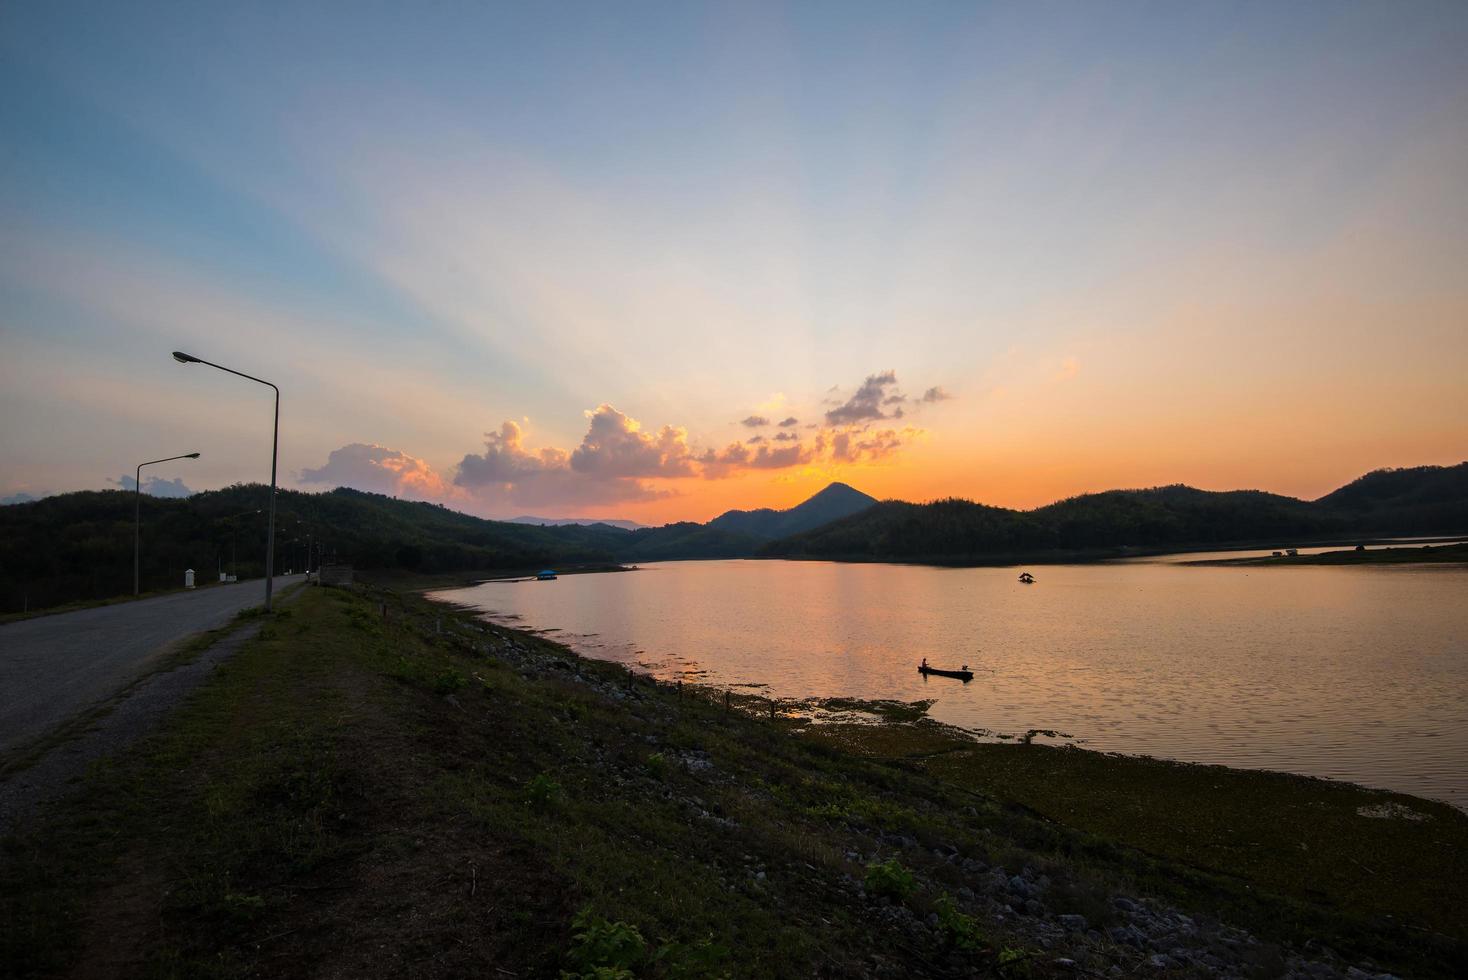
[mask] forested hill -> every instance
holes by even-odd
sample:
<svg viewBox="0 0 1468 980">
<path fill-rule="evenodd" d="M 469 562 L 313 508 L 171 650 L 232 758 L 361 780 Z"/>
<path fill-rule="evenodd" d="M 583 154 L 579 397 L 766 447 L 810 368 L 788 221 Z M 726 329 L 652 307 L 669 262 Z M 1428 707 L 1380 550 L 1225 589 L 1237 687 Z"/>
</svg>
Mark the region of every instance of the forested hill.
<svg viewBox="0 0 1468 980">
<path fill-rule="evenodd" d="M 832 483 L 800 504 L 785 510 L 764 509 L 727 511 L 706 524 L 687 522 L 635 531 L 618 546 L 618 554 L 623 560 L 648 561 L 665 559 L 746 557 L 754 555 L 758 548 L 771 540 L 815 528 L 836 519 L 862 511 L 876 504 L 875 499 L 843 483 Z"/>
<path fill-rule="evenodd" d="M 328 552 L 363 568 L 399 568 L 424 571 L 517 570 L 552 564 L 613 561 L 616 548 L 630 533 L 607 525 L 543 527 L 485 520 L 441 507 L 342 488 L 323 494 L 280 490 L 277 497 L 277 571 L 304 566 L 306 543 L 324 543 Z M 114 490 L 70 493 L 0 508 L 0 613 L 125 594 L 132 590 L 134 493 Z M 263 576 L 268 486 L 238 485 L 181 499 L 142 497 L 142 589 L 181 586 L 184 568 L 194 568 L 202 582 L 236 566 L 240 577 Z"/>
<path fill-rule="evenodd" d="M 877 503 L 876 499 L 843 483 L 834 482 L 797 506 L 784 510 L 777 510 L 766 508 L 755 510 L 731 510 L 710 521 L 707 527 L 767 539 L 784 537 L 818 527 L 840 518 L 862 511 Z"/>
<path fill-rule="evenodd" d="M 308 542 L 360 568 L 423 571 L 520 571 L 576 564 L 690 558 L 751 557 L 761 544 L 782 533 L 811 528 L 826 520 L 871 505 L 875 500 L 842 484 L 835 484 L 790 510 L 731 511 L 710 524 L 684 523 L 634 530 L 603 524 L 545 526 L 483 519 L 435 505 L 343 488 L 322 494 L 280 490 L 277 497 L 277 570 L 304 568 Z M 0 613 L 128 594 L 132 587 L 134 493 L 116 490 L 76 492 L 0 508 Z M 186 568 L 193 568 L 201 581 L 216 579 L 220 569 L 246 577 L 263 576 L 268 488 L 261 485 L 238 485 L 181 499 L 142 497 L 142 589 L 180 586 Z"/>
<path fill-rule="evenodd" d="M 1388 525 L 1403 532 L 1431 533 L 1446 527 L 1461 529 L 1468 527 L 1468 463 L 1450 467 L 1422 467 L 1379 470 L 1368 474 L 1321 498 L 1316 503 L 1331 510 L 1350 515 L 1351 519 L 1365 526 Z"/>
<path fill-rule="evenodd" d="M 1374 472 L 1312 503 L 1257 491 L 1210 492 L 1179 486 L 1089 494 L 1024 512 L 956 500 L 920 504 L 880 502 L 838 483 L 791 510 L 731 511 L 706 524 L 683 523 L 631 531 L 605 524 L 540 526 L 481 519 L 442 507 L 347 489 L 315 494 L 281 490 L 277 498 L 277 568 L 303 568 L 308 541 L 361 568 L 397 568 L 416 571 L 518 571 L 575 564 L 753 556 L 956 562 L 1110 554 L 1124 548 L 1160 550 L 1245 542 L 1284 544 L 1308 539 L 1468 532 L 1468 465 Z M 128 594 L 132 586 L 134 494 L 116 490 L 72 493 L 0 508 L 0 613 Z M 142 498 L 142 588 L 177 587 L 190 567 L 206 582 L 233 567 L 242 578 L 263 575 L 268 487 L 239 485 L 182 499 Z"/>
<path fill-rule="evenodd" d="M 1209 492 L 1182 486 L 1114 491 L 1080 496 L 1025 512 L 952 499 L 919 505 L 889 500 L 861 513 L 763 546 L 761 555 L 776 557 L 962 562 L 1008 557 L 1030 560 L 1084 553 L 1113 553 L 1121 549 L 1160 549 L 1244 542 L 1292 542 L 1307 538 L 1468 532 L 1468 464 L 1375 472 L 1314 502 L 1256 491 Z"/>
</svg>

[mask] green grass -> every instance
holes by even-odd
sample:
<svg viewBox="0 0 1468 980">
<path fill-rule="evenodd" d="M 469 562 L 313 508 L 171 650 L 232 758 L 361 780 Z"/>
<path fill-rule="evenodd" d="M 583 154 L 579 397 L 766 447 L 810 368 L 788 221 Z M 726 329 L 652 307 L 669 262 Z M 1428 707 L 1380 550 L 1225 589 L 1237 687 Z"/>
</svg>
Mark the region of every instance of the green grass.
<svg viewBox="0 0 1468 980">
<path fill-rule="evenodd" d="M 1468 922 L 1460 913 L 1468 893 L 1468 816 L 1446 804 L 1308 777 L 1186 764 L 1039 745 L 983 744 L 931 723 L 923 726 L 816 725 L 802 736 L 877 758 L 905 761 L 947 783 L 1031 810 L 1056 824 L 1164 861 L 1160 867 L 1134 870 L 1148 889 L 1261 928 L 1284 925 L 1303 937 L 1334 919 L 1365 935 L 1408 935 L 1408 945 L 1429 950 L 1459 946 L 1468 938 Z M 1363 817 L 1384 804 L 1398 806 L 1424 819 Z M 1259 893 L 1284 898 L 1283 906 L 1255 899 Z"/>
<path fill-rule="evenodd" d="M 411 595 L 313 588 L 266 624 L 153 738 L 96 770 L 37 826 L 4 842 L 0 871 L 0 959 L 10 975 L 253 976 L 321 973 L 358 976 L 559 975 L 679 977 L 862 974 L 881 961 L 903 970 L 1012 976 L 1045 968 L 1033 949 L 954 903 L 961 878 L 930 851 L 941 844 L 1006 868 L 1033 865 L 1055 880 L 1051 904 L 1103 924 L 1114 890 L 1152 892 L 1245 922 L 1267 938 L 1312 938 L 1426 975 L 1450 975 L 1461 966 L 1461 946 L 1380 918 L 1380 907 L 1447 929 L 1462 898 L 1463 819 L 1438 810 L 1388 851 L 1399 821 L 1347 820 L 1344 801 L 1326 816 L 1321 850 L 1292 854 L 1288 827 L 1309 825 L 1311 807 L 1336 790 L 1323 784 L 1141 763 L 1133 770 L 1105 757 L 1032 746 L 976 746 L 921 718 L 862 726 L 804 726 L 780 713 L 771 721 L 763 698 L 733 699 L 636 683 L 629 696 L 621 667 L 578 660 L 550 641 L 489 626 Z M 859 884 L 940 923 L 932 947 L 913 948 L 858 896 Z M 1253 856 L 1216 850 L 1250 806 L 1286 814 Z M 1376 899 L 1330 877 L 1347 848 L 1384 883 Z M 509 636 L 555 666 L 526 674 L 486 651 Z M 873 842 L 885 831 L 918 841 L 898 858 Z M 1208 820 L 1206 810 L 1235 795 L 1239 805 Z M 1235 830 L 1261 834 L 1269 816 Z"/>
<path fill-rule="evenodd" d="M 1461 913 L 1468 873 L 1468 816 L 1444 804 L 1289 774 L 1250 772 L 1040 746 L 981 745 L 932 759 L 925 767 L 938 777 L 1021 803 L 1060 823 L 1254 886 L 1326 907 L 1368 923 L 1385 923 L 1391 917 L 1461 940 L 1468 937 L 1468 924 Z M 1424 819 L 1370 818 L 1360 813 L 1391 802 Z"/>
</svg>

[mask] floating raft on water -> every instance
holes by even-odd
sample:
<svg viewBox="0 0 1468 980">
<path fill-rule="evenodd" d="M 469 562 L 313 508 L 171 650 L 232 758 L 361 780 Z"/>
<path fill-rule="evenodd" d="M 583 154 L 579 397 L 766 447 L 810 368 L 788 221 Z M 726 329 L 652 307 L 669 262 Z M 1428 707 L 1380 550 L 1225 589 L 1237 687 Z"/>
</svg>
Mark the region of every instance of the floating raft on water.
<svg viewBox="0 0 1468 980">
<path fill-rule="evenodd" d="M 932 675 L 948 677 L 959 679 L 965 682 L 971 681 L 974 675 L 972 671 L 966 669 L 960 670 L 949 670 L 920 665 L 918 668 L 919 673 L 925 675 Z"/>
</svg>

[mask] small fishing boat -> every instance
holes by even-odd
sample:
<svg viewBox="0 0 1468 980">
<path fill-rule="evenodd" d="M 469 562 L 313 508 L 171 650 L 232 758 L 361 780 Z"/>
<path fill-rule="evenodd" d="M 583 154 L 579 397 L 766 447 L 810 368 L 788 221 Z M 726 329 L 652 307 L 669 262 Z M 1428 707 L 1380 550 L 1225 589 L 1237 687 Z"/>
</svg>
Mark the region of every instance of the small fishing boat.
<svg viewBox="0 0 1468 980">
<path fill-rule="evenodd" d="M 540 571 L 535 578 L 540 581 L 556 580 L 558 574 L 553 570 L 548 569 Z"/>
<path fill-rule="evenodd" d="M 925 675 L 933 675 L 954 678 L 966 682 L 971 681 L 974 675 L 972 671 L 967 669 L 953 670 L 942 669 L 928 666 L 924 663 L 918 666 L 918 673 Z"/>
<path fill-rule="evenodd" d="M 1025 572 L 1020 574 L 1018 581 L 1024 584 L 1032 584 L 1036 581 L 1034 577 L 1030 572 Z"/>
</svg>

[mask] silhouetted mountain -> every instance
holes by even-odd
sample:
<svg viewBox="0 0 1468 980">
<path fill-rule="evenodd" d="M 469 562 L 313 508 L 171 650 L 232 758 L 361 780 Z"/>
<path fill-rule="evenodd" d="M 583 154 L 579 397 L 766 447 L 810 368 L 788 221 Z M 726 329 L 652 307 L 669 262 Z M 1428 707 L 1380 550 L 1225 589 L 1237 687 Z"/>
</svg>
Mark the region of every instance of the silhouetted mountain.
<svg viewBox="0 0 1468 980">
<path fill-rule="evenodd" d="M 400 568 L 421 571 L 506 571 L 580 563 L 695 558 L 749 557 L 776 532 L 750 533 L 728 527 L 686 523 L 631 530 L 608 522 L 541 524 L 486 520 L 429 503 L 409 501 L 341 487 L 325 494 L 280 490 L 277 497 L 277 568 L 303 568 L 308 535 L 313 546 L 325 543 L 329 552 L 362 568 Z M 126 594 L 132 587 L 133 493 L 117 490 L 65 494 L 0 508 L 0 613 Z M 180 585 L 186 568 L 193 568 L 202 581 L 233 568 L 242 578 L 263 575 L 268 487 L 240 485 L 178 499 L 142 497 L 142 581 L 144 590 Z M 844 485 L 835 484 L 789 511 L 757 511 L 747 515 L 771 528 L 810 528 L 827 514 L 846 514 L 872 500 Z"/>
<path fill-rule="evenodd" d="M 1446 528 L 1457 529 L 1468 528 L 1468 462 L 1449 467 L 1431 466 L 1374 471 L 1315 501 L 1320 505 L 1349 515 L 1353 522 L 1364 529 L 1390 528 L 1398 533 L 1433 533 Z"/>
<path fill-rule="evenodd" d="M 738 510 L 728 511 L 708 523 L 709 528 L 733 532 L 757 538 L 773 539 L 800 533 L 866 509 L 877 503 L 876 499 L 843 483 L 834 482 L 797 506 L 784 510 L 765 508 L 750 511 Z"/>
<path fill-rule="evenodd" d="M 755 556 L 954 562 L 1115 554 L 1124 549 L 1162 550 L 1252 542 L 1281 544 L 1311 539 L 1468 532 L 1468 462 L 1456 466 L 1377 471 L 1313 502 L 1256 491 L 1211 492 L 1180 486 L 1088 494 L 1024 512 L 953 499 L 924 504 L 880 502 L 837 482 L 790 510 L 729 511 L 707 524 L 683 523 L 631 531 L 605 523 L 546 526 L 486 520 L 437 506 L 343 488 L 318 494 L 281 490 L 277 498 L 277 567 L 302 568 L 308 539 L 361 568 L 400 568 L 424 571 L 508 571 L 579 563 Z M 0 507 L 0 613 L 125 594 L 132 588 L 133 493 L 114 490 L 71 493 Z M 204 579 L 233 566 L 242 577 L 263 575 L 268 487 L 239 485 L 178 500 L 143 496 L 143 589 L 180 585 L 186 567 Z"/>
<path fill-rule="evenodd" d="M 634 532 L 630 539 L 618 546 L 617 555 L 622 561 L 641 561 L 687 558 L 724 558 L 753 556 L 760 545 L 777 537 L 793 534 L 860 511 L 876 503 L 875 499 L 841 483 L 832 483 L 802 503 L 786 510 L 762 509 L 749 511 L 731 510 L 703 525 L 687 522 Z"/>
<path fill-rule="evenodd" d="M 1075 497 L 1027 512 L 951 499 L 919 505 L 890 500 L 857 514 L 761 547 L 761 556 L 954 562 L 1012 559 L 1034 560 L 1084 553 L 1116 553 L 1129 549 L 1166 549 L 1257 541 L 1282 542 L 1324 537 L 1457 533 L 1468 530 L 1468 463 L 1452 467 L 1430 467 L 1373 473 L 1313 503 L 1259 491 L 1209 492 L 1183 486 L 1111 491 Z"/>
<path fill-rule="evenodd" d="M 645 529 L 631 533 L 630 537 L 618 543 L 615 554 L 620 561 L 649 561 L 698 558 L 733 558 L 752 557 L 765 539 L 691 522 L 681 522 L 657 528 Z"/>
<path fill-rule="evenodd" d="M 328 552 L 364 568 L 401 568 L 425 571 L 514 570 L 578 562 L 611 562 L 616 545 L 631 532 L 606 526 L 541 527 L 484 520 L 436 505 L 341 488 L 318 494 L 281 490 L 277 497 L 277 570 L 303 567 L 308 533 L 313 546 L 324 542 Z M 7 612 L 129 593 L 132 587 L 134 493 L 112 490 L 69 493 L 0 508 L 0 611 Z M 234 567 L 242 578 L 263 575 L 269 488 L 261 485 L 238 485 L 181 499 L 142 497 L 142 589 L 181 586 L 184 568 L 193 568 L 202 582 Z"/>
<path fill-rule="evenodd" d="M 548 518 L 524 515 L 508 519 L 506 523 L 535 525 L 540 526 L 556 526 L 575 525 L 586 526 L 603 525 L 630 531 L 642 529 L 649 526 L 634 521 L 619 519 L 574 518 Z"/>
</svg>

